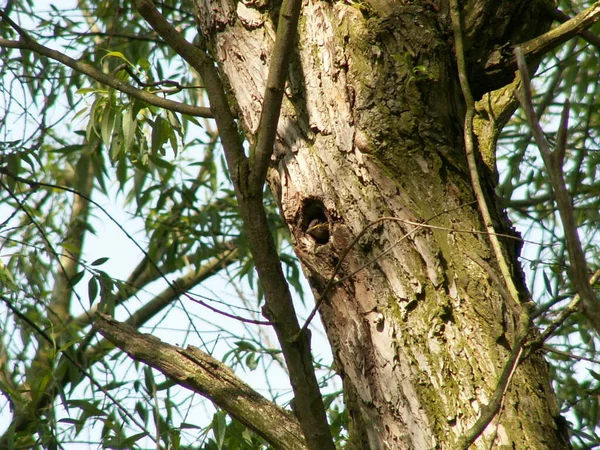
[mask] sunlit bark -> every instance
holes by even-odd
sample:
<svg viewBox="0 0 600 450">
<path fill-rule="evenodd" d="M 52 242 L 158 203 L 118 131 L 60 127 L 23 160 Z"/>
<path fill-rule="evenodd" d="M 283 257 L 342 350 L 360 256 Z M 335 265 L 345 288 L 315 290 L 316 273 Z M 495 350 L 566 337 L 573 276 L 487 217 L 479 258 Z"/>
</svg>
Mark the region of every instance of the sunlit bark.
<svg viewBox="0 0 600 450">
<path fill-rule="evenodd" d="M 272 163 L 268 178 L 294 239 L 294 245 L 316 297 L 320 297 L 328 285 L 320 311 L 345 388 L 345 396 L 353 421 L 353 440 L 357 448 L 451 448 L 473 425 L 493 396 L 500 376 L 514 350 L 519 318 L 526 310 L 527 296 L 512 241 L 504 239 L 505 253 L 512 267 L 515 284 L 522 288 L 520 304 L 502 295 L 503 281 L 477 209 L 464 155 L 463 130 L 464 108 L 453 56 L 452 30 L 446 5 L 420 1 L 404 7 L 392 2 L 349 3 L 308 1 L 304 5 Z M 251 140 L 258 127 L 263 92 L 274 35 L 273 14 L 229 2 L 197 2 L 201 27 L 233 96 L 247 134 Z M 536 353 L 517 365 L 500 411 L 475 444 L 486 449 L 493 443 L 510 448 L 567 448 L 545 361 Z M 471 60 L 478 61 L 496 45 L 526 39 L 545 27 L 521 20 L 535 13 L 535 7 L 482 1 L 473 3 L 464 21 Z M 490 207 L 495 213 L 498 233 L 509 231 L 502 213 L 496 213 L 493 184 L 483 163 L 481 172 Z M 514 18 L 510 26 L 490 19 L 498 14 Z M 493 87 L 474 83 L 478 95 Z M 483 69 L 472 63 L 472 76 Z"/>
</svg>

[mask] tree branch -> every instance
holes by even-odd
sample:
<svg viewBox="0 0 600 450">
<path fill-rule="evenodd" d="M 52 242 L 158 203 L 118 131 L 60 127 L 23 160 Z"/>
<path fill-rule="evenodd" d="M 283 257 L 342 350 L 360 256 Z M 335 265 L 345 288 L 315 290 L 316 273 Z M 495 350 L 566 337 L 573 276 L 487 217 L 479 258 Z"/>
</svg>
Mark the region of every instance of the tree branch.
<svg viewBox="0 0 600 450">
<path fill-rule="evenodd" d="M 70 220 L 67 225 L 62 244 L 63 250 L 59 270 L 55 272 L 53 291 L 47 307 L 54 312 L 48 316 L 58 333 L 64 325 L 70 322 L 71 318 L 70 308 L 73 289 L 71 279 L 76 275 L 81 259 L 81 254 L 89 213 L 89 202 L 85 199 L 91 196 L 93 185 L 93 167 L 91 163 L 90 154 L 100 146 L 98 138 L 92 138 L 92 142 L 86 144 L 92 148 L 83 150 L 75 172 L 75 184 L 81 190 L 82 196 L 74 194 Z"/>
<path fill-rule="evenodd" d="M 184 349 L 167 344 L 152 335 L 139 333 L 134 327 L 118 322 L 109 316 L 100 314 L 96 317 L 95 326 L 99 332 L 115 345 L 125 351 L 134 359 L 151 366 L 179 384 L 209 399 L 245 425 L 267 440 L 275 449 L 290 450 L 302 450 L 306 449 L 303 435 L 295 416 L 263 397 L 238 378 L 229 367 L 191 345 Z"/>
<path fill-rule="evenodd" d="M 557 147 L 554 152 L 550 151 L 550 146 L 541 127 L 533 106 L 531 90 L 531 85 L 524 55 L 518 46 L 515 53 L 522 79 L 522 93 L 517 91 L 515 93 L 525 113 L 538 147 L 548 174 L 550 184 L 554 195 L 564 231 L 570 263 L 568 272 L 577 292 L 582 297 L 583 312 L 596 331 L 600 333 L 600 303 L 587 279 L 588 269 L 585 256 L 577 230 L 576 219 L 573 210 L 573 204 L 565 184 L 563 169 L 563 161 L 565 150 L 568 125 L 569 104 L 567 99 L 562 114 Z M 597 7 L 600 13 L 600 1 Z"/>
<path fill-rule="evenodd" d="M 576 312 L 579 308 L 579 304 L 581 300 L 581 296 L 577 293 L 566 307 L 559 314 L 544 330 L 536 339 L 527 343 L 530 352 L 535 351 L 541 347 L 556 331 L 565 321 L 569 316 Z M 600 269 L 598 269 L 592 276 L 589 281 L 590 285 L 594 285 L 600 278 Z"/>
<path fill-rule="evenodd" d="M 518 333 L 509 358 L 499 378 L 493 394 L 488 404 L 483 406 L 481 412 L 480 416 L 475 423 L 459 440 L 456 447 L 462 450 L 466 450 L 478 439 L 500 410 L 508 387 L 523 353 L 523 346 L 530 330 L 529 326 L 530 322 L 528 313 L 524 310 L 519 317 Z"/>
<path fill-rule="evenodd" d="M 514 282 L 512 275 L 494 228 L 493 223 L 479 177 L 475 156 L 476 146 L 474 141 L 473 122 L 475 115 L 475 107 L 468 80 L 464 50 L 460 14 L 458 0 L 450 0 L 451 16 L 454 30 L 456 59 L 460 84 L 467 108 L 464 121 L 464 135 L 465 149 L 471 181 L 475 197 L 497 261 L 500 270 L 504 279 L 504 283 L 514 303 L 520 304 L 519 294 Z"/>
<path fill-rule="evenodd" d="M 552 17 L 553 19 L 562 23 L 565 23 L 571 20 L 572 18 L 559 9 L 549 3 L 543 2 L 542 5 L 546 13 Z M 581 37 L 594 46 L 600 50 L 600 36 L 597 35 L 587 30 L 584 30 L 580 32 Z"/>
<path fill-rule="evenodd" d="M 168 22 L 156 8 L 151 0 L 135 0 L 135 7 L 140 14 L 161 38 L 193 68 L 198 72 L 205 85 L 211 108 L 210 108 L 216 121 L 227 162 L 234 185 L 241 182 L 246 185 L 248 178 L 248 172 L 247 161 L 234 117 L 231 111 L 221 82 L 214 67 L 214 62 L 207 56 L 205 52 L 190 43 Z"/>
<path fill-rule="evenodd" d="M 180 113 L 198 117 L 211 118 L 212 114 L 209 108 L 193 106 L 159 97 L 144 90 L 138 89 L 126 83 L 111 75 L 105 73 L 88 64 L 71 58 L 63 53 L 53 50 L 38 43 L 30 37 L 7 16 L 0 9 L 0 16 L 3 20 L 8 22 L 20 35 L 21 39 L 17 41 L 0 38 L 0 47 L 29 50 L 42 56 L 49 58 L 67 66 L 78 72 L 88 76 L 102 84 L 112 87 L 130 96 L 155 106 Z"/>
<path fill-rule="evenodd" d="M 256 145 L 250 152 L 250 177 L 249 186 L 251 191 L 256 193 L 262 192 L 272 153 L 277 130 L 281 106 L 292 50 L 292 45 L 294 41 L 302 2 L 298 0 L 284 0 L 280 12 L 277 30 L 277 35 L 270 61 L 269 70 L 262 107 Z"/>
<path fill-rule="evenodd" d="M 536 60 L 554 48 L 562 44 L 585 30 L 594 24 L 600 17 L 600 0 L 573 18 L 544 34 L 519 45 L 523 52 L 525 57 L 530 60 Z M 503 47 L 496 50 L 490 54 L 484 66 L 485 77 L 493 79 L 507 72 L 514 72 L 517 68 L 517 60 L 512 51 L 512 47 Z"/>
<path fill-rule="evenodd" d="M 197 71 L 204 82 L 210 103 L 219 131 L 230 175 L 234 184 L 240 212 L 248 238 L 248 242 L 265 295 L 266 305 L 263 313 L 273 324 L 289 370 L 291 384 L 294 391 L 296 410 L 308 447 L 312 450 L 335 450 L 312 361 L 309 334 L 304 332 L 301 339 L 295 339 L 300 329 L 289 287 L 285 278 L 264 208 L 262 192 L 253 192 L 249 187 L 250 168 L 223 86 L 214 63 L 204 52 L 188 43 L 185 39 L 158 11 L 151 0 L 135 0 L 135 6 L 138 11 L 167 44 Z"/>
<path fill-rule="evenodd" d="M 236 261 L 237 257 L 237 249 L 225 251 L 220 256 L 210 259 L 199 271 L 192 271 L 174 281 L 178 289 L 168 287 L 141 307 L 124 322 L 131 326 L 140 327 L 173 302 L 180 294 L 182 290 L 189 290 L 215 273 L 219 269 Z M 104 338 L 88 349 L 87 344 L 97 335 L 94 329 L 77 348 L 77 352 L 74 358 L 69 357 L 60 361 L 54 372 L 68 374 L 69 370 L 64 370 L 63 365 L 68 364 L 75 365 L 80 371 L 84 372 L 101 359 L 115 347 Z M 40 410 L 49 403 L 54 401 L 58 391 L 55 390 L 40 398 L 39 402 L 30 409 Z M 97 308 L 93 308 L 90 312 L 85 313 L 74 319 L 74 323 L 82 327 L 90 323 Z M 29 410 L 16 410 L 13 421 L 16 425 L 29 422 Z M 67 375 L 54 381 L 63 389 L 68 382 L 74 387 L 79 383 Z M 150 279 L 146 276 L 143 280 L 149 282 L 159 277 L 157 276 Z M 25 390 L 25 386 L 21 386 L 14 392 Z M 3 368 L 0 360 L 0 370 Z"/>
<path fill-rule="evenodd" d="M 11 434 L 21 431 L 38 418 L 36 416 L 52 399 L 45 395 L 39 397 L 38 403 L 22 410 L 22 415 L 14 414 L 8 429 L 0 438 L 0 449 L 13 448 L 7 444 L 11 439 Z M 92 385 L 106 396 L 121 412 L 126 417 L 141 431 L 145 430 L 144 424 L 139 421 L 125 408 L 121 404 L 114 396 L 91 375 L 87 371 L 85 367 L 71 356 L 67 348 L 61 348 L 56 350 L 76 368 L 84 377 L 88 378 Z M 15 315 L 34 330 L 35 330 L 40 339 L 53 346 L 56 344 L 54 339 L 52 338 L 25 314 L 24 314 L 7 298 L 0 294 L 0 298 Z M 154 436 L 148 435 L 150 439 L 154 440 Z M 157 444 L 157 448 L 162 448 Z"/>
<path fill-rule="evenodd" d="M 567 41 L 581 33 L 590 27 L 600 19 L 600 0 L 596 3 L 566 22 L 538 37 L 518 45 L 526 57 L 533 60 L 538 58 Z M 516 59 L 514 55 L 510 65 L 516 65 Z"/>
</svg>

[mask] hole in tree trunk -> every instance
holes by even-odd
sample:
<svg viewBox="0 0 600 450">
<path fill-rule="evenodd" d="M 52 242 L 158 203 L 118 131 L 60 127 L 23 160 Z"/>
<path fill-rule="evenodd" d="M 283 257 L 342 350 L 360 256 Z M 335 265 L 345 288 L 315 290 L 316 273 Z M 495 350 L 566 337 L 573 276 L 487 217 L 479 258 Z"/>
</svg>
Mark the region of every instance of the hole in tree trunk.
<svg viewBox="0 0 600 450">
<path fill-rule="evenodd" d="M 317 243 L 322 245 L 327 243 L 329 240 L 329 221 L 325 207 L 321 200 L 313 198 L 310 198 L 305 200 L 303 205 L 301 227 L 303 231 L 314 239 Z"/>
</svg>

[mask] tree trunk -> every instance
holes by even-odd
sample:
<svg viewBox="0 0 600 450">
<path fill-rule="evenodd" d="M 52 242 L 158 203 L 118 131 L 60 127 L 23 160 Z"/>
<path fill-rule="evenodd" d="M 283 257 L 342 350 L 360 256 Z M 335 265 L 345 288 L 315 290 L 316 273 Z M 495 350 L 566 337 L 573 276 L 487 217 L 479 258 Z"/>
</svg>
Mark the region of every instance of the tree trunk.
<svg viewBox="0 0 600 450">
<path fill-rule="evenodd" d="M 529 297 L 524 287 L 519 304 L 502 295 L 502 277 L 479 214 L 469 176 L 463 141 L 464 104 L 459 87 L 453 48 L 453 33 L 446 2 L 416 1 L 405 7 L 394 1 L 336 2 L 309 0 L 303 4 L 296 47 L 278 129 L 277 142 L 268 179 L 293 236 L 294 246 L 317 299 L 325 293 L 319 310 L 344 384 L 345 397 L 353 422 L 353 440 L 357 448 L 381 449 L 410 448 L 451 448 L 470 429 L 490 401 L 516 343 L 519 318 Z M 267 0 L 260 2 L 196 1 L 200 28 L 228 86 L 248 138 L 253 141 L 258 124 L 274 34 L 277 12 Z M 516 367 L 499 413 L 476 442 L 478 448 L 489 448 L 492 443 L 501 448 L 569 448 L 560 423 L 546 363 L 539 354 L 532 354 Z M 542 15 L 535 2 L 479 1 L 464 6 L 463 24 L 467 51 L 471 79 L 481 79 L 485 56 L 501 44 L 526 40 L 548 27 L 531 19 Z M 513 243 L 504 242 L 517 286 L 524 286 Z M 474 92 L 480 95 L 495 86 L 473 83 Z M 496 205 L 491 182 L 487 184 L 488 205 Z M 506 232 L 503 215 L 497 213 L 498 231 Z"/>
</svg>

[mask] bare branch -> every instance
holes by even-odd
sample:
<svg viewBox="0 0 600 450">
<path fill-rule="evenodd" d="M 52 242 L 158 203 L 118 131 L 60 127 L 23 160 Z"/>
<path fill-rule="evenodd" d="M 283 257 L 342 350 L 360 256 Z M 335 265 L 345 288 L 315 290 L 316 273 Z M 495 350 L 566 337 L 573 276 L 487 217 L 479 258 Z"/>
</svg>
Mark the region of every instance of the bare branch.
<svg viewBox="0 0 600 450">
<path fill-rule="evenodd" d="M 464 121 L 464 134 L 465 148 L 471 181 L 473 189 L 485 227 L 489 235 L 490 242 L 506 286 L 515 304 L 520 304 L 519 294 L 515 284 L 509 267 L 496 234 L 480 181 L 475 157 L 476 145 L 474 140 L 473 121 L 475 114 L 475 107 L 468 80 L 464 50 L 459 7 L 458 0 L 451 0 L 451 16 L 453 25 L 455 41 L 455 50 L 460 84 L 467 108 Z"/>
<path fill-rule="evenodd" d="M 238 378 L 229 367 L 195 347 L 189 346 L 185 349 L 166 344 L 154 336 L 140 333 L 132 326 L 121 323 L 106 315 L 98 315 L 94 325 L 101 334 L 135 359 L 151 366 L 179 384 L 209 399 L 265 439 L 277 449 L 302 450 L 306 449 L 304 438 L 296 418 L 290 413 L 263 397 Z"/>
<path fill-rule="evenodd" d="M 573 19 L 572 18 L 559 9 L 548 3 L 543 2 L 542 6 L 544 9 L 553 19 L 562 23 L 565 23 Z M 583 30 L 580 34 L 582 38 L 600 50 L 600 36 L 597 35 L 587 30 Z"/>
<path fill-rule="evenodd" d="M 528 343 L 527 346 L 535 350 L 542 346 L 546 340 L 552 336 L 556 331 L 565 321 L 569 316 L 578 311 L 581 298 L 578 293 L 561 312 L 555 320 L 553 320 L 535 340 Z M 600 269 L 598 269 L 592 276 L 589 281 L 590 285 L 592 285 L 596 283 L 600 277 Z"/>
<path fill-rule="evenodd" d="M 542 35 L 523 43 L 519 44 L 525 56 L 530 60 L 535 60 L 587 29 L 600 19 L 600 0 L 578 15 L 564 23 Z M 486 76 L 492 78 L 508 70 L 512 71 L 517 68 L 517 60 L 511 50 L 505 46 L 491 53 L 486 62 L 484 68 Z"/>
<path fill-rule="evenodd" d="M 578 234 L 572 201 L 565 183 L 562 162 L 564 150 L 559 148 L 554 152 L 550 151 L 550 146 L 546 138 L 534 109 L 531 91 L 531 85 L 524 55 L 520 48 L 516 48 L 515 53 L 523 83 L 522 92 L 515 92 L 530 125 L 549 177 L 549 181 L 555 198 L 563 226 L 570 263 L 568 272 L 577 292 L 582 297 L 583 311 L 586 316 L 597 332 L 600 332 L 600 303 L 588 281 L 588 268 L 581 242 Z M 561 132 L 560 141 L 564 144 L 567 127 L 568 105 L 568 100 L 562 115 L 561 126 L 564 130 Z"/>
<path fill-rule="evenodd" d="M 256 192 L 249 188 L 250 169 L 224 89 L 213 61 L 202 51 L 188 43 L 160 13 L 151 0 L 136 0 L 135 4 L 138 11 L 169 46 L 197 70 L 203 80 L 220 135 L 228 167 L 236 192 L 240 212 L 248 238 L 248 242 L 265 295 L 266 304 L 264 310 L 265 315 L 273 324 L 287 364 L 295 397 L 296 411 L 309 448 L 313 450 L 334 450 L 334 445 L 313 366 L 308 333 L 303 333 L 299 339 L 295 339 L 300 329 L 289 287 L 283 273 L 275 244 L 269 226 L 264 208 L 262 191 Z M 283 10 L 288 11 L 287 7 L 282 6 Z"/>
<path fill-rule="evenodd" d="M 0 17 L 11 25 L 20 34 L 21 39 L 17 41 L 0 38 L 0 47 L 22 49 L 30 50 L 40 55 L 54 60 L 69 67 L 78 72 L 88 76 L 102 84 L 109 86 L 135 98 L 152 105 L 176 112 L 192 116 L 208 118 L 213 117 L 209 108 L 193 106 L 159 97 L 144 90 L 138 89 L 126 83 L 111 75 L 105 73 L 88 64 L 74 59 L 60 52 L 51 49 L 38 43 L 30 37 L 8 17 L 0 9 Z"/>
<path fill-rule="evenodd" d="M 273 149 L 279 118 L 281 106 L 292 50 L 292 45 L 295 38 L 301 6 L 301 0 L 285 0 L 282 5 L 277 28 L 277 35 L 270 62 L 269 71 L 263 102 L 256 145 L 250 152 L 250 176 L 249 187 L 252 192 L 262 192 Z"/>
</svg>

